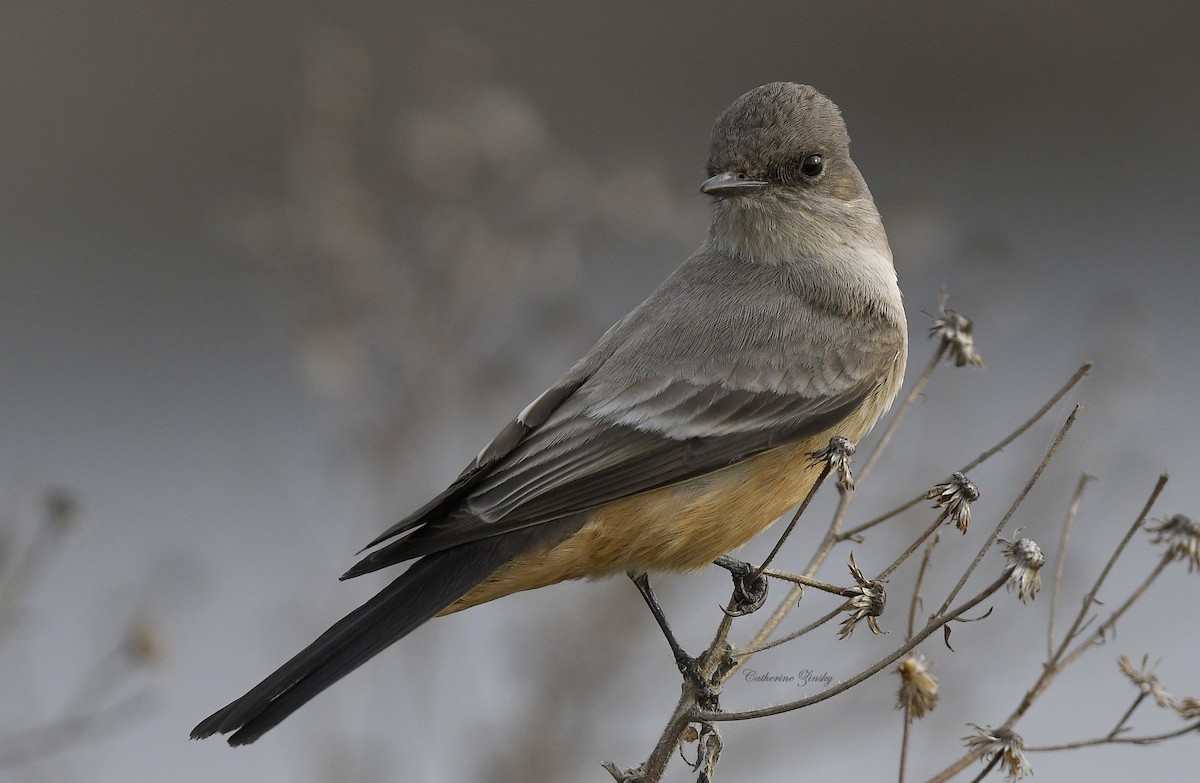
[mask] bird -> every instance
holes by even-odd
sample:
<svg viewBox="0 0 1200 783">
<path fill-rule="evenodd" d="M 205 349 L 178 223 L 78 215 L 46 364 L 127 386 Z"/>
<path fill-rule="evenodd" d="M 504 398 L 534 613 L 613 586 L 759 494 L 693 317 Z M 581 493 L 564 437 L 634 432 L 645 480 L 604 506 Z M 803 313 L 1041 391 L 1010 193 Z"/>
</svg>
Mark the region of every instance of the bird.
<svg viewBox="0 0 1200 783">
<path fill-rule="evenodd" d="M 838 106 L 810 85 L 776 81 L 751 90 L 734 101 L 713 124 L 703 192 L 712 202 L 712 222 L 702 243 L 648 298 L 610 328 L 564 376 L 520 411 L 441 493 L 373 539 L 343 579 L 414 561 L 389 584 L 249 691 L 196 725 L 192 739 L 226 733 L 233 746 L 252 743 L 329 686 L 430 619 L 557 582 L 610 575 L 697 571 L 749 541 L 807 495 L 822 471 L 811 455 L 836 435 L 857 443 L 889 408 L 903 382 L 908 346 L 907 325 L 890 246 L 871 193 L 850 155 L 847 130 Z"/>
</svg>

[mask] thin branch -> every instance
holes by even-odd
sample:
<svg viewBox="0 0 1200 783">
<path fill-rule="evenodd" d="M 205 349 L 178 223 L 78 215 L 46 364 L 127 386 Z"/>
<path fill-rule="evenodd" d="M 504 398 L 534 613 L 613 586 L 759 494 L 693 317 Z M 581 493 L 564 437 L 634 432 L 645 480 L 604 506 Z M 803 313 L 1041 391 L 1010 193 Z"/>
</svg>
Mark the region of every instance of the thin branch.
<svg viewBox="0 0 1200 783">
<path fill-rule="evenodd" d="M 1024 751 L 1029 752 L 1044 752 L 1076 749 L 1100 745 L 1119 744 L 1146 745 L 1153 744 L 1194 732 L 1200 732 L 1200 720 L 1190 724 L 1181 729 L 1156 735 L 1150 735 L 1138 737 L 1100 737 L 1092 739 L 1052 745 L 1032 746 L 1025 746 Z"/>
<path fill-rule="evenodd" d="M 1080 408 L 1077 404 L 1059 430 L 1046 454 L 1018 496 L 992 532 L 958 582 L 948 595 L 938 613 L 944 612 L 964 586 L 968 580 L 1023 502 L 1055 455 L 1077 417 Z"/>
<path fill-rule="evenodd" d="M 1081 366 L 1069 380 L 1034 414 L 998 443 L 959 469 L 958 472 L 968 473 L 1001 451 L 1029 429 L 1042 418 L 1076 385 L 1091 371 L 1093 364 L 1089 362 Z M 908 501 L 884 513 L 841 535 L 842 540 L 855 536 L 913 507 L 925 499 L 924 492 Z"/>
<path fill-rule="evenodd" d="M 934 522 L 923 531 L 906 549 L 902 554 L 898 557 L 876 577 L 876 581 L 884 581 L 905 561 L 944 523 L 951 511 L 948 506 L 935 518 Z"/>
<path fill-rule="evenodd" d="M 1080 657 L 1090 647 L 1100 642 L 1108 632 L 1117 622 L 1148 589 L 1174 559 L 1173 553 L 1167 552 L 1142 582 L 1126 599 L 1117 610 L 1111 613 L 1108 619 L 1094 630 L 1091 634 L 1068 654 L 1061 658 L 1059 668 L 1064 669 Z"/>
<path fill-rule="evenodd" d="M 947 342 L 941 341 L 927 366 L 903 400 L 863 466 L 858 472 L 858 478 L 860 482 L 867 477 L 884 452 L 898 428 L 917 399 L 921 394 L 939 363 L 944 356 L 948 346 Z"/>
<path fill-rule="evenodd" d="M 770 641 L 748 647 L 733 654 L 741 662 L 755 654 L 781 645 L 807 634 L 835 618 L 843 611 L 844 605 L 840 605 L 834 609 L 800 629 L 794 632 Z"/>
<path fill-rule="evenodd" d="M 892 418 L 884 435 L 875 445 L 858 475 L 857 483 L 860 487 L 881 457 L 895 431 L 904 419 L 945 353 L 947 344 L 941 343 L 924 371 L 907 395 Z M 854 488 L 842 492 L 833 518 L 823 540 L 810 560 L 804 574 L 811 577 L 819 570 L 836 544 L 844 539 L 840 534 L 840 528 L 855 492 Z M 776 645 L 763 645 L 802 596 L 802 588 L 798 586 L 790 591 L 763 624 L 748 645 L 750 649 L 762 650 Z M 735 669 L 727 674 L 727 679 L 735 673 Z"/>
<path fill-rule="evenodd" d="M 910 639 L 915 629 L 916 616 L 923 602 L 922 591 L 925 578 L 931 566 L 932 554 L 940 540 L 940 536 L 936 535 L 929 542 L 926 547 L 914 586 L 907 626 L 907 635 Z"/>
<path fill-rule="evenodd" d="M 811 487 L 772 549 L 752 576 L 751 581 L 757 580 L 768 568 L 782 547 L 818 490 L 830 473 L 832 468 L 832 460 L 826 460 L 823 469 Z"/>
<path fill-rule="evenodd" d="M 1042 672 L 1034 684 L 1024 695 L 1021 701 L 1001 727 L 1011 729 L 1053 682 L 1055 678 L 1071 664 L 1101 636 L 1106 628 L 1111 627 L 1163 570 L 1170 561 L 1168 557 L 1164 557 L 1153 571 L 1111 617 L 1068 655 L 1065 650 L 1081 631 L 1096 594 L 1136 531 L 1141 527 L 1169 478 L 1164 473 L 1159 479 L 1137 518 L 1131 526 L 1085 597 L 1079 614 L 1057 649 L 1044 666 Z M 959 773 L 977 758 L 979 754 L 966 754 L 928 780 L 927 783 L 943 783 Z"/>
<path fill-rule="evenodd" d="M 992 758 L 971 782 L 972 783 L 981 783 L 987 776 L 997 765 L 1003 757 L 1002 753 L 997 752 L 993 754 Z"/>
<path fill-rule="evenodd" d="M 1085 595 L 1078 614 L 1056 652 L 1047 662 L 1047 672 L 1062 657 L 1070 643 L 1082 629 L 1081 627 L 1088 615 L 1097 594 L 1126 547 L 1138 530 L 1143 526 L 1150 511 L 1169 479 L 1168 474 L 1161 474 L 1141 511 L 1106 563 L 1093 585 Z"/>
<path fill-rule="evenodd" d="M 1140 705 L 1142 704 L 1149 694 L 1148 692 L 1140 692 L 1133 702 L 1106 736 L 1109 739 L 1115 738 L 1125 730 L 1126 724 Z"/>
<path fill-rule="evenodd" d="M 856 595 L 852 588 L 845 587 L 821 580 L 781 570 L 768 568 L 763 571 L 763 575 L 784 581 L 821 590 L 828 593 L 845 597 Z"/>
<path fill-rule="evenodd" d="M 1056 618 L 1067 551 L 1067 547 L 1074 521 L 1078 513 L 1087 484 L 1095 478 L 1085 472 L 1081 476 L 1068 510 L 1064 523 L 1054 571 L 1050 600 L 1049 621 L 1047 643 L 1047 654 L 1048 658 L 1053 655 Z"/>
<path fill-rule="evenodd" d="M 934 618 L 920 631 L 879 661 L 853 677 L 812 696 L 776 705 L 743 711 L 721 712 L 702 710 L 695 716 L 698 720 L 721 721 L 747 720 L 781 714 L 803 708 L 831 698 L 868 679 L 897 661 L 938 629 L 958 618 L 991 596 L 1005 584 L 1007 577 L 1001 576 L 981 592 L 952 611 Z"/>
</svg>

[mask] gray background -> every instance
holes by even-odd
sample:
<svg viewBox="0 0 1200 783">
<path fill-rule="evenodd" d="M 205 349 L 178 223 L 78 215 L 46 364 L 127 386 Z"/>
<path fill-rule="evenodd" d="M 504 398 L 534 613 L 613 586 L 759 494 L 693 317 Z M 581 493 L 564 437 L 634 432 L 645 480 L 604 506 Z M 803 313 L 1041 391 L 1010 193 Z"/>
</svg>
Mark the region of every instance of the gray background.
<svg viewBox="0 0 1200 783">
<path fill-rule="evenodd" d="M 859 521 L 928 486 L 1000 438 L 1088 358 L 1098 367 L 1073 400 L 1086 406 L 1075 434 L 1015 522 L 1054 553 L 1061 519 L 1081 471 L 1099 476 L 1085 500 L 1066 580 L 1069 611 L 1164 469 L 1174 476 L 1154 514 L 1197 511 L 1196 314 L 1200 12 L 1194 4 L 695 3 L 691 4 L 387 3 L 72 3 L 57 1 L 0 5 L 0 507 L 12 553 L 29 543 L 46 487 L 66 486 L 83 508 L 76 527 L 56 539 L 9 597 L 1 641 L 0 757 L 45 743 L 69 749 L 0 771 L 10 780 L 604 780 L 600 759 L 630 764 L 645 757 L 675 700 L 678 680 L 661 639 L 626 581 L 559 586 L 434 623 L 380 656 L 250 749 L 185 740 L 194 722 L 243 691 L 387 580 L 334 581 L 360 545 L 442 486 L 488 437 L 688 254 L 705 229 L 708 208 L 698 192 L 711 122 L 733 98 L 759 83 L 785 78 L 814 84 L 840 104 L 892 241 L 914 335 L 910 383 L 932 351 L 921 338 L 943 284 L 954 307 L 974 317 L 986 370 L 942 368 L 855 506 Z M 847 696 L 792 716 L 726 726 L 721 780 L 891 778 L 900 738 L 892 675 L 881 675 Z M 1019 728 L 1031 745 L 1104 734 L 1135 695 L 1112 661 L 1150 653 L 1169 689 L 1197 696 L 1195 578 L 1175 566 L 1109 643 L 1068 674 Z M 967 722 L 1000 722 L 1038 673 L 1048 602 L 1048 592 L 1027 608 L 1002 595 L 990 620 L 956 629 L 954 654 L 930 642 L 944 704 L 916 730 L 911 777 L 931 774 L 957 755 Z M 984 491 L 971 539 L 945 538 L 936 585 L 946 584 L 1013 498 L 1066 414 L 1061 410 L 973 477 Z M 895 576 L 886 637 L 821 638 L 757 659 L 756 670 L 851 676 L 901 637 L 912 566 Z M 1037 780 L 1163 778 L 1194 768 L 1194 740 L 1164 746 L 1033 755 Z M 691 649 L 709 639 L 726 582 L 708 574 L 662 580 L 664 599 Z M 874 571 L 931 512 L 919 509 L 854 551 Z M 1104 597 L 1112 607 L 1156 558 L 1141 538 Z M 794 698 L 797 687 L 736 683 L 724 702 L 732 708 Z M 785 551 L 784 562 L 798 567 L 828 516 L 828 496 Z M 157 645 L 151 658 L 121 658 L 131 625 Z M 1174 729 L 1179 720 L 1148 707 L 1133 722 L 1145 731 Z M 823 574 L 845 581 L 843 546 Z"/>
</svg>

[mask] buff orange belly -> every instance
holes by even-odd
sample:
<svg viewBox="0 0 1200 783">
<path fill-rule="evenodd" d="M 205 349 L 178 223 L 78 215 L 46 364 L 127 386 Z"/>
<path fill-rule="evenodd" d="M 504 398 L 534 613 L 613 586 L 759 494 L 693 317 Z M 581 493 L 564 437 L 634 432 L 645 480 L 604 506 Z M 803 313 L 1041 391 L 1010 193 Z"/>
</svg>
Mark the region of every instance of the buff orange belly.
<svg viewBox="0 0 1200 783">
<path fill-rule="evenodd" d="M 724 469 L 675 485 L 623 499 L 591 512 L 581 530 L 557 545 L 515 558 L 441 613 L 448 614 L 519 591 L 533 589 L 567 580 L 634 571 L 670 570 L 677 571 L 698 570 L 708 565 L 718 556 L 742 546 L 805 497 L 823 467 L 812 463 L 811 452 L 828 444 L 829 433 L 773 450 Z"/>
</svg>

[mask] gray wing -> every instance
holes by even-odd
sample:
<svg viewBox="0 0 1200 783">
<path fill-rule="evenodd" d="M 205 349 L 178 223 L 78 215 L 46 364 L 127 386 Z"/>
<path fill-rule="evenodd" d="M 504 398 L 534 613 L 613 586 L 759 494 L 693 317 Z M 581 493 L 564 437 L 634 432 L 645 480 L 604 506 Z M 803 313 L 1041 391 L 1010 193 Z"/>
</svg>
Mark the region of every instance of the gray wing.
<svg viewBox="0 0 1200 783">
<path fill-rule="evenodd" d="M 904 333 L 890 318 L 832 313 L 804 301 L 765 297 L 746 299 L 745 307 L 729 308 L 727 300 L 701 318 L 681 321 L 697 325 L 691 335 L 670 327 L 711 302 L 693 285 L 686 301 L 649 300 L 611 330 L 568 376 L 542 395 L 495 439 L 444 494 L 373 542 L 418 528 L 367 557 L 348 576 L 477 540 L 541 524 L 717 470 L 773 448 L 820 432 L 840 422 L 877 388 L 904 349 Z M 726 279 L 715 282 L 721 296 L 737 296 Z"/>
</svg>

